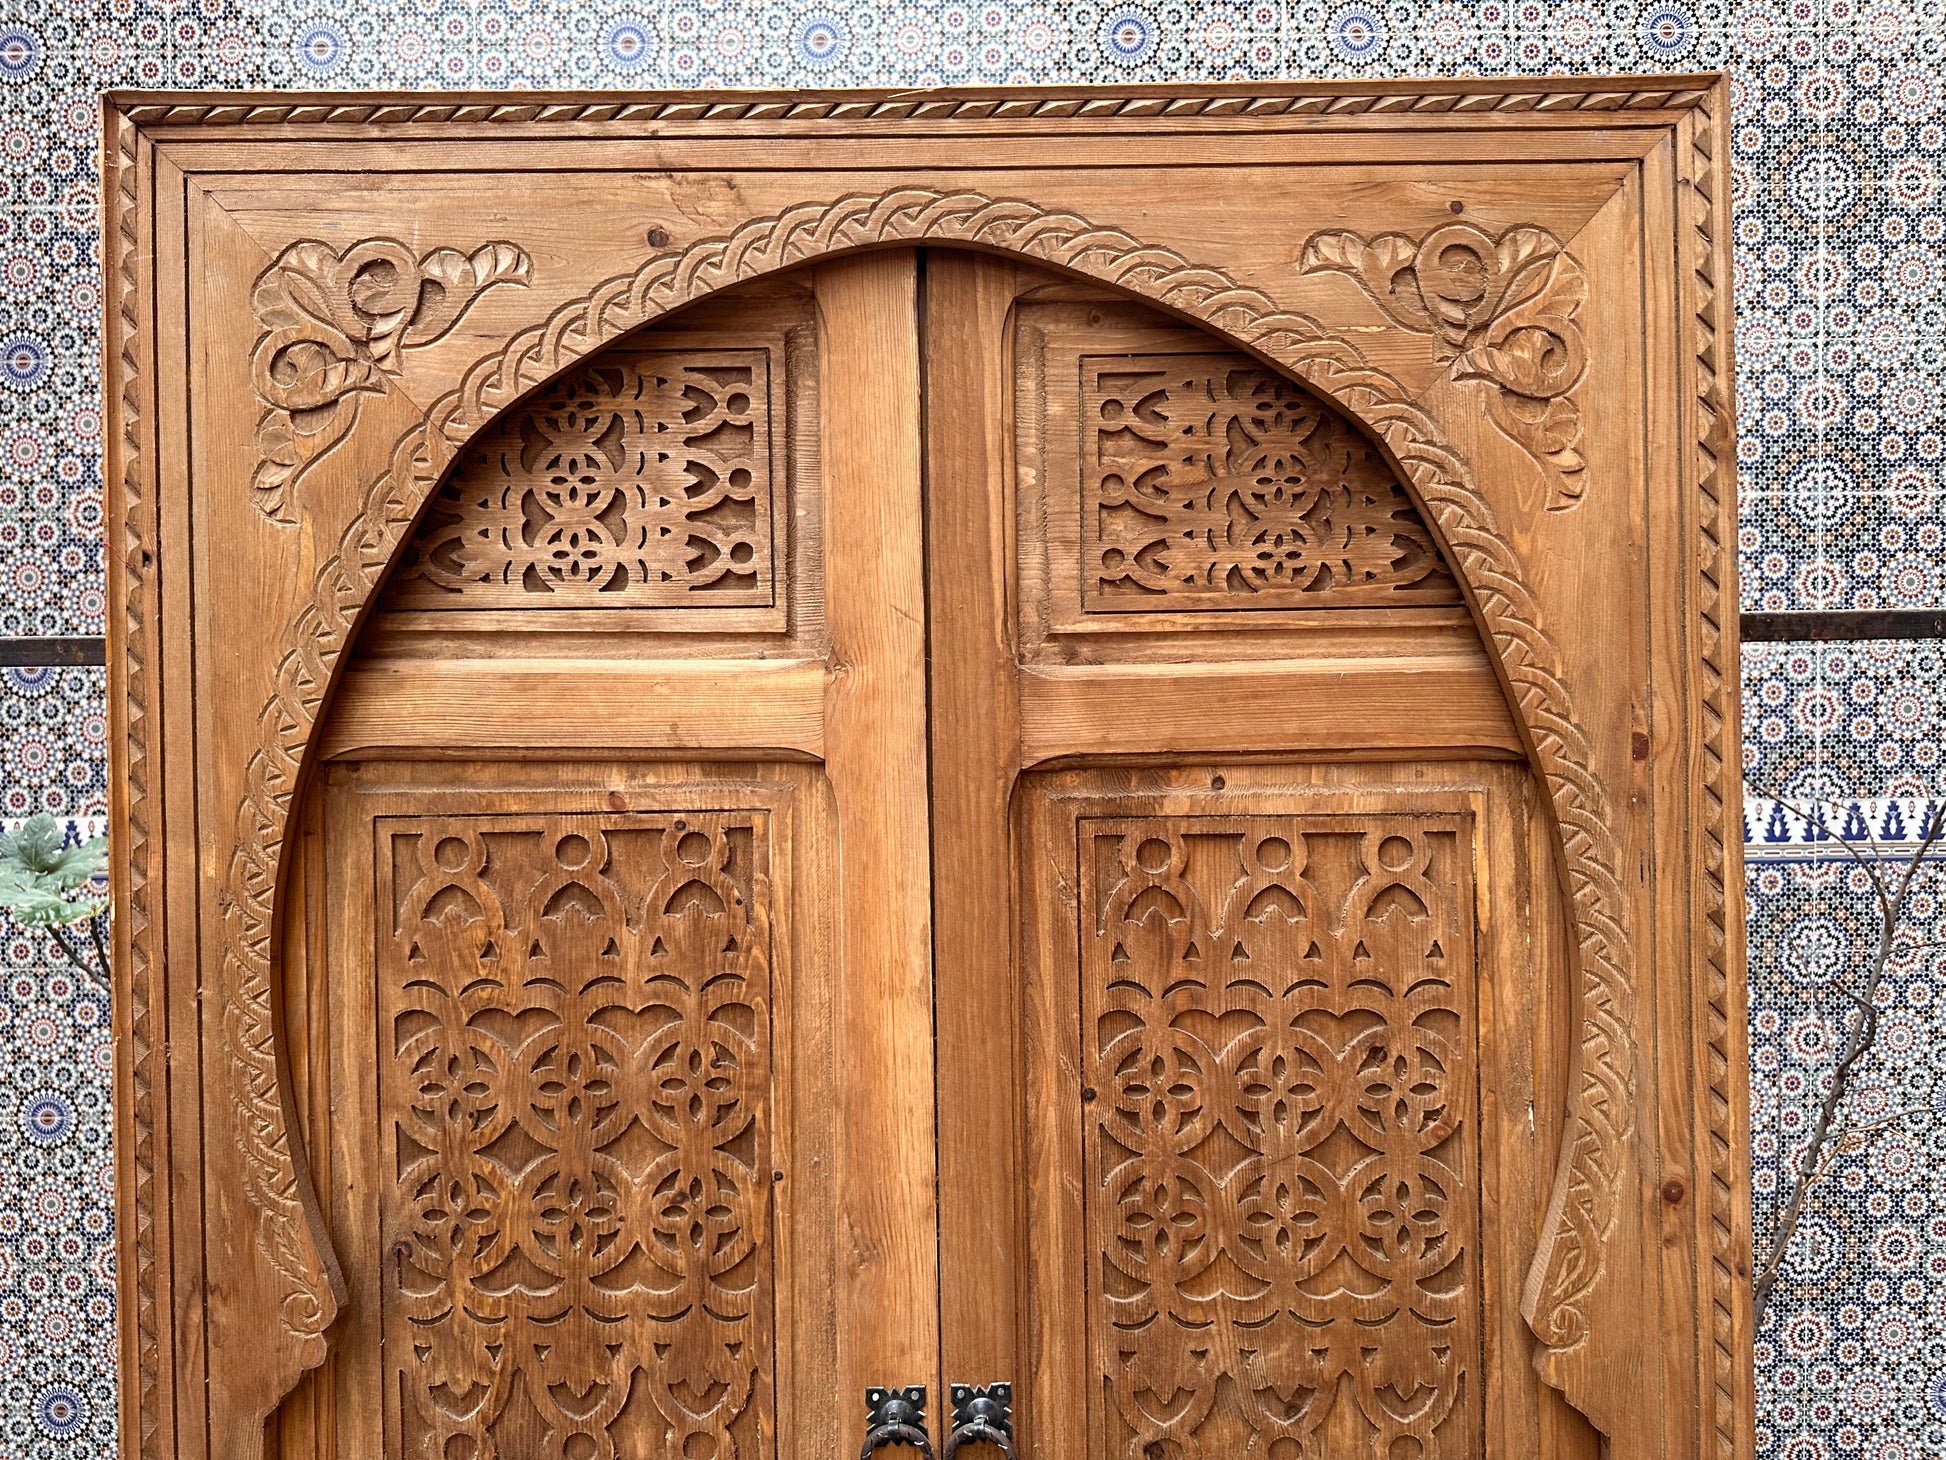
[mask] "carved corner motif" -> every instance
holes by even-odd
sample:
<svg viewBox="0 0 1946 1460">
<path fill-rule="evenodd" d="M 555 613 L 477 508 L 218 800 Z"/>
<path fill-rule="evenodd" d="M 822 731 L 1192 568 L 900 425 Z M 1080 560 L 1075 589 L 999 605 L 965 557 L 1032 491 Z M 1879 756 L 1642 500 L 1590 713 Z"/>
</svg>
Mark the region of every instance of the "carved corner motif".
<svg viewBox="0 0 1946 1460">
<path fill-rule="evenodd" d="M 382 390 L 384 378 L 400 375 L 404 350 L 431 344 L 447 334 L 485 291 L 498 283 L 528 284 L 532 260 L 523 249 L 509 242 L 489 242 L 469 254 L 454 248 L 437 248 L 420 255 L 393 238 L 360 240 L 340 252 L 312 239 L 290 245 L 257 281 L 252 298 L 253 312 L 262 330 L 252 355 L 253 384 L 263 408 L 257 427 L 253 499 L 264 514 L 290 524 L 292 491 L 308 469 L 346 437 L 356 422 L 360 394 Z"/>
<path fill-rule="evenodd" d="M 1586 345 L 1576 315 L 1588 292 L 1585 271 L 1552 234 L 1531 225 L 1509 228 L 1496 239 L 1473 225 L 1453 222 L 1416 241 L 1403 233 L 1367 238 L 1349 231 L 1313 234 L 1300 252 L 1302 274 L 1333 272 L 1349 275 L 1396 324 L 1433 337 L 1437 354 L 1454 381 L 1478 380 L 1492 387 L 1486 398 L 1495 425 L 1528 452 L 1550 477 L 1549 511 L 1576 506 L 1584 488 L 1581 413 L 1572 393 L 1586 373 Z"/>
</svg>

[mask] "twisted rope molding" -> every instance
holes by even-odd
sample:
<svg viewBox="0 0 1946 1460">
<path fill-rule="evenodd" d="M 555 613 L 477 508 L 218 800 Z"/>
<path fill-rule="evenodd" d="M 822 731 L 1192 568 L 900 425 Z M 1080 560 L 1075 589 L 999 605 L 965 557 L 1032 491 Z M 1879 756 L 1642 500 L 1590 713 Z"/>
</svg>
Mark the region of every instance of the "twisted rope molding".
<svg viewBox="0 0 1946 1460">
<path fill-rule="evenodd" d="M 262 1212 L 258 1245 L 287 1285 L 283 1321 L 298 1335 L 320 1335 L 338 1311 L 326 1238 L 315 1223 L 280 1097 L 270 959 L 274 889 L 301 760 L 336 663 L 397 547 L 454 454 L 491 419 L 572 362 L 660 315 L 731 285 L 825 255 L 892 243 L 963 244 L 1018 254 L 1128 291 L 1231 336 L 1337 402 L 1378 433 L 1408 476 L 1458 561 L 1496 646 L 1551 799 L 1576 932 L 1584 1023 L 1556 1188 L 1522 1308 L 1542 1340 L 1557 1347 L 1578 1344 L 1589 1331 L 1583 1304 L 1601 1271 L 1601 1247 L 1616 1221 L 1623 1143 L 1634 1124 L 1631 955 L 1613 853 L 1609 799 L 1590 767 L 1590 742 L 1571 716 L 1556 653 L 1516 559 L 1466 468 L 1404 388 L 1304 315 L 1279 310 L 1267 296 L 1169 250 L 1029 202 L 915 188 L 796 206 L 603 283 L 482 360 L 402 438 L 294 622 L 248 769 L 230 877 L 222 976 L 230 1073 L 243 1131 L 247 1197 Z"/>
<path fill-rule="evenodd" d="M 1703 92 L 1696 84 L 1561 91 L 1527 88 L 1429 87 L 1408 83 L 1395 89 L 1343 89 L 1327 86 L 1301 91 L 1269 91 L 1254 95 L 1229 91 L 1194 94 L 1118 93 L 1097 86 L 1064 95 L 950 95 L 872 92 L 806 97 L 801 94 L 722 95 L 712 99 L 691 94 L 629 100 L 588 98 L 551 102 L 493 99 L 375 99 L 357 102 L 230 100 L 219 98 L 132 100 L 124 115 L 143 126 L 324 124 L 401 126 L 430 123 L 692 122 L 945 121 L 1186 118 L 1447 115 L 1658 111 L 1689 108 Z"/>
<path fill-rule="evenodd" d="M 1699 1296 L 1708 1309 L 1710 1341 L 1702 1382 L 1707 1388 L 1715 1460 L 1736 1460 L 1742 1381 L 1738 1317 L 1749 1290 L 1736 1268 L 1749 1249 L 1747 1235 L 1740 1235 L 1739 1198 L 1731 1176 L 1739 1133 L 1731 1070 L 1744 1015 L 1735 1005 L 1731 973 L 1730 859 L 1741 845 L 1741 826 L 1734 845 L 1729 831 L 1737 703 L 1727 690 L 1725 623 L 1737 610 L 1725 580 L 1736 566 L 1723 544 L 1735 532 L 1733 457 L 1725 450 L 1734 433 L 1722 383 L 1728 377 L 1726 297 L 1715 275 L 1714 237 L 1723 220 L 1716 159 L 1716 97 L 1706 92 L 1686 123 L 1682 206 L 1694 252 L 1688 284 L 1694 364 L 1694 471 L 1701 519 L 1697 571 L 1700 635 L 1703 905 L 1705 950 L 1707 1187 L 1703 1202 L 1707 1220 L 1707 1292 Z"/>
</svg>

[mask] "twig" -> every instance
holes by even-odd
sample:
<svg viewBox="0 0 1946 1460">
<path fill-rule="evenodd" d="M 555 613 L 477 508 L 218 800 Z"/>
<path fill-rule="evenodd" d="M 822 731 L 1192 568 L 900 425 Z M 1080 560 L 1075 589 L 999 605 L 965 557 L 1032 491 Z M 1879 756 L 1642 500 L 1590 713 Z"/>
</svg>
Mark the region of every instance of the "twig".
<svg viewBox="0 0 1946 1460">
<path fill-rule="evenodd" d="M 76 968 L 104 990 L 109 988 L 105 965 L 98 969 L 87 960 L 76 946 L 69 941 L 62 931 L 60 925 L 51 923 L 46 926 L 49 933 L 62 949 L 66 957 Z M 96 947 L 100 946 L 97 934 Z"/>
<path fill-rule="evenodd" d="M 1813 1177 L 1813 1182 L 1821 1181 L 1835 1172 L 1839 1159 L 1861 1149 L 1868 1135 L 1916 1115 L 1929 1114 L 1929 1107 L 1923 1105 L 1910 1107 L 1878 1120 L 1849 1126 L 1831 1138 L 1828 1158 L 1819 1167 Z"/>
<path fill-rule="evenodd" d="M 1935 842 L 1939 840 L 1946 814 L 1931 806 L 1920 823 L 1924 839 L 1907 859 L 1895 886 L 1889 889 L 1874 859 L 1881 855 L 1877 839 L 1867 836 L 1870 858 L 1853 841 L 1835 838 L 1871 881 L 1882 919 L 1878 947 L 1862 992 L 1834 978 L 1832 987 L 1853 1005 L 1847 1037 L 1808 1141 L 1802 1151 L 1787 1206 L 1778 1223 L 1769 1252 L 1753 1283 L 1755 1320 L 1760 1326 L 1811 1190 L 1828 1170 L 1824 1154 L 1838 1113 L 1845 1102 L 1856 1067 L 1876 1041 L 1879 1022 L 1878 996 L 1895 951 L 1910 945 L 1899 936 L 1912 884 Z M 1785 802 L 1802 820 L 1811 821 L 1804 811 Z M 1840 1152 L 1850 1135 L 1840 1132 Z"/>
<path fill-rule="evenodd" d="M 100 929 L 101 916 L 97 914 L 88 918 L 88 929 L 97 957 L 97 966 L 101 974 L 101 982 L 112 991 L 112 980 L 110 976 L 111 962 Z"/>
</svg>

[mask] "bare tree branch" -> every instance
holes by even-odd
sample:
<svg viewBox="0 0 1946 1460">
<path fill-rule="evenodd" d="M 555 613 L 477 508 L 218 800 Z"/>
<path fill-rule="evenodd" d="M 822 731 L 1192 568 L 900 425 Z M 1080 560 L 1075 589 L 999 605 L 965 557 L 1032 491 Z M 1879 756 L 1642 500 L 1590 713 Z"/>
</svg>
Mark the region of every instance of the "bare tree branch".
<svg viewBox="0 0 1946 1460">
<path fill-rule="evenodd" d="M 1879 1024 L 1878 998 L 1895 953 L 1914 951 L 1912 941 L 1902 928 L 1913 885 L 1930 851 L 1940 838 L 1946 811 L 1931 803 L 1923 815 L 1918 848 L 1899 859 L 1902 863 L 1896 880 L 1888 884 L 1881 864 L 1892 859 L 1868 830 L 1863 851 L 1855 839 L 1832 837 L 1869 879 L 1880 914 L 1880 937 L 1862 989 L 1834 976 L 1829 986 L 1851 1004 L 1846 1037 L 1810 1135 L 1799 1156 L 1789 1197 L 1753 1284 L 1755 1319 L 1760 1326 L 1813 1187 L 1833 1170 L 1832 1164 L 1868 1126 L 1846 1126 L 1833 1136 L 1833 1128 L 1847 1099 L 1857 1067 L 1876 1042 Z M 1821 810 L 1806 811 L 1780 798 L 1778 802 L 1821 831 L 1828 827 Z M 1900 1119 L 1912 1112 L 1903 1112 L 1878 1126 Z"/>
<path fill-rule="evenodd" d="M 112 980 L 110 976 L 111 963 L 101 931 L 101 914 L 87 919 L 89 934 L 95 950 L 101 983 L 112 991 Z"/>
<path fill-rule="evenodd" d="M 105 990 L 109 987 L 105 958 L 99 967 L 86 958 L 80 950 L 67 938 L 58 924 L 48 924 L 47 930 L 72 965 L 92 982 Z M 96 947 L 100 947 L 99 938 L 96 934 Z"/>
</svg>

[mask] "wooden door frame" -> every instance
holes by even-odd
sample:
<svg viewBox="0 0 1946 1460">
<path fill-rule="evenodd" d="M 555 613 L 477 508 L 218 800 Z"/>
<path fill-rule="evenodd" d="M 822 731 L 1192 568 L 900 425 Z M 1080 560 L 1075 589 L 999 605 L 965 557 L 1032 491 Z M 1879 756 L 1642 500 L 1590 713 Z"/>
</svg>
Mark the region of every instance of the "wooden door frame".
<svg viewBox="0 0 1946 1460">
<path fill-rule="evenodd" d="M 1626 1453 L 1747 1455 L 1751 1444 L 1741 842 L 1732 813 L 1738 790 L 1727 81 L 1703 77 L 759 95 L 109 95 L 105 104 L 107 478 L 117 530 L 111 632 L 117 1070 L 125 1441 L 138 1455 L 253 1456 L 264 1416 L 323 1352 L 342 1291 L 294 1127 L 280 1041 L 275 950 L 286 826 L 346 649 L 422 505 L 464 443 L 571 361 L 715 290 L 840 252 L 925 243 L 998 251 L 1119 288 L 1210 330 L 1335 401 L 1381 445 L 1441 541 L 1491 650 L 1554 812 L 1557 857 L 1580 951 L 1581 1038 L 1555 1195 L 1524 1298 L 1544 1377 L 1609 1433 L 1624 1414 L 1657 1413 L 1656 1443 Z M 1249 277 L 1171 245 L 1169 200 L 1149 199 L 1132 228 L 1027 195 L 931 182 L 928 148 L 968 173 L 974 148 L 1044 148 L 1133 188 L 1173 146 L 1216 160 L 1270 142 L 1323 157 L 1502 155 L 1543 167 L 1594 158 L 1630 166 L 1639 191 L 1649 453 L 1678 487 L 1644 526 L 1643 613 L 1655 671 L 1603 668 L 1600 619 L 1568 612 L 1558 564 L 1538 560 L 1504 524 L 1527 511 L 1453 444 L 1463 401 L 1406 383 L 1292 302 L 1334 267 Z M 327 291 L 350 250 L 292 242 L 230 295 L 209 220 L 240 187 L 313 168 L 363 177 L 414 151 L 491 159 L 504 144 L 635 145 L 653 168 L 698 142 L 765 152 L 770 170 L 827 171 L 834 148 L 880 170 L 882 187 L 756 211 L 725 228 L 647 227 L 639 268 L 549 292 L 517 239 L 492 238 L 418 254 L 374 228 L 368 239 L 450 291 L 443 330 L 420 341 L 437 367 L 406 368 L 418 303 L 386 339 L 351 339 L 325 451 L 380 463 L 349 489 L 298 485 L 313 464 L 266 352 L 317 325 L 277 292 L 286 266 Z M 179 370 L 223 301 L 257 320 L 257 431 L 248 446 L 213 441 Z M 212 647 L 196 643 L 194 594 L 218 571 L 299 585 L 259 641 L 222 646 L 226 693 L 206 695 Z M 195 501 L 220 485 L 286 532 L 215 543 L 196 537 Z M 1640 867 L 1625 865 L 1621 818 L 1646 806 L 1657 828 Z M 396 219 L 384 232 L 414 238 L 424 214 L 405 192 L 361 205 Z M 202 449 L 250 470 L 195 484 L 183 462 Z M 228 1260 L 212 1272 L 190 1239 L 199 1224 Z M 224 743 L 252 746 L 246 766 L 219 762 Z M 236 808 L 233 825 L 204 813 L 204 795 Z M 1634 886 L 1654 877 L 1653 927 Z M 1600 580 L 1602 539 L 1579 570 Z"/>
</svg>

